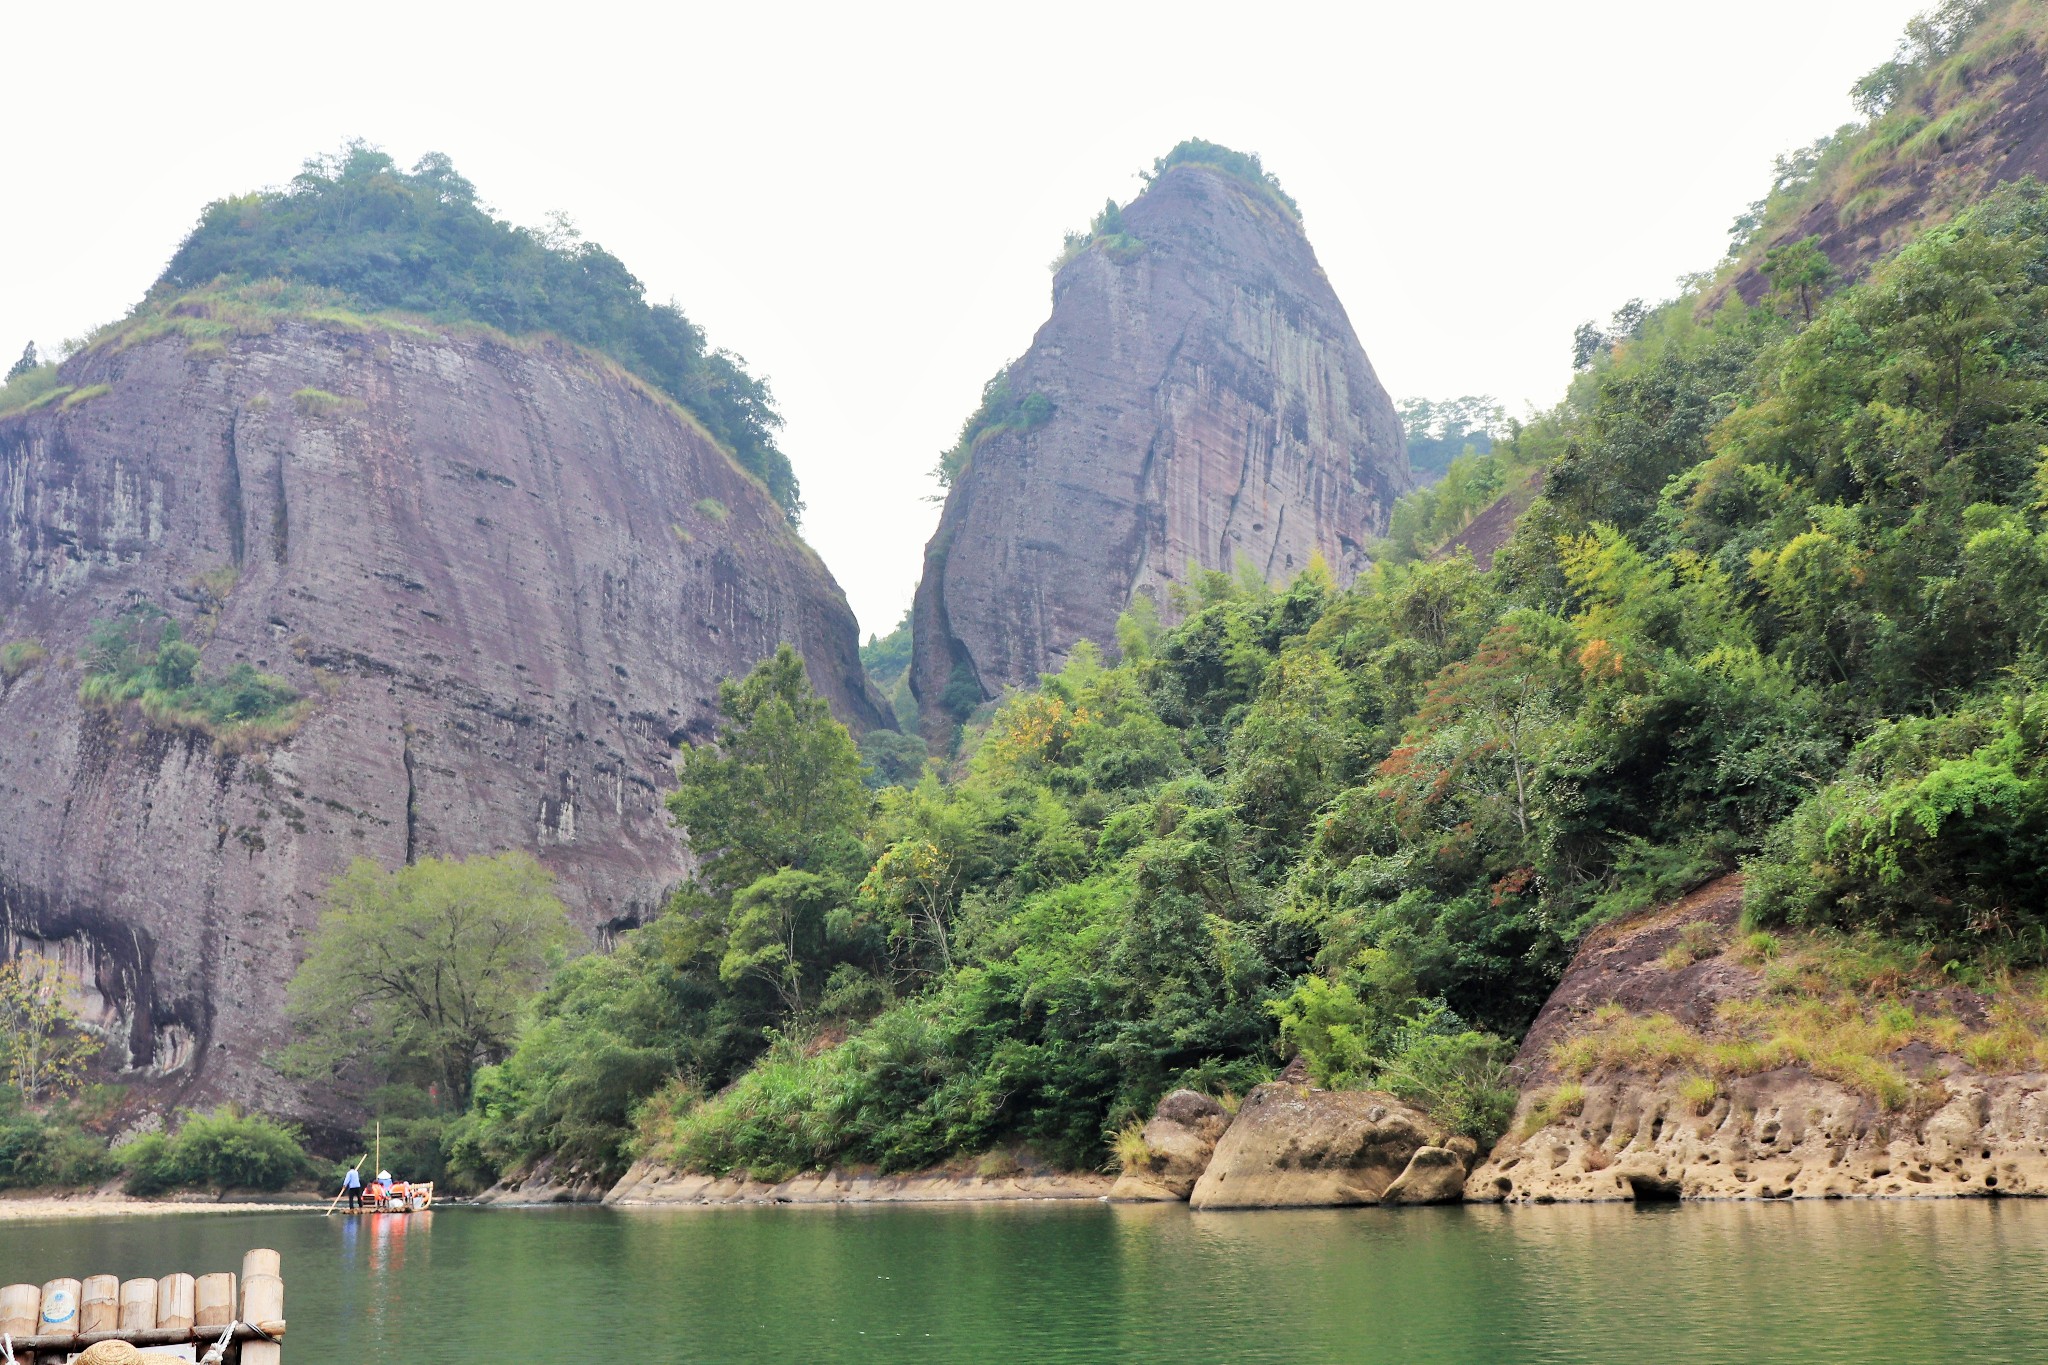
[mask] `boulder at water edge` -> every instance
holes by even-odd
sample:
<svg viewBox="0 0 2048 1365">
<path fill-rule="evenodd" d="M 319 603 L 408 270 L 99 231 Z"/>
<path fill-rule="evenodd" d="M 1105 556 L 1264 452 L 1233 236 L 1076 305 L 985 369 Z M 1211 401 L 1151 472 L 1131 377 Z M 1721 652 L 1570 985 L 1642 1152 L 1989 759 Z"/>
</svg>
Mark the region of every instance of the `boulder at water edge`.
<svg viewBox="0 0 2048 1365">
<path fill-rule="evenodd" d="M 1446 1148 L 1449 1134 L 1423 1114 L 1382 1092 L 1326 1091 L 1281 1081 L 1252 1089 L 1221 1139 L 1190 1197 L 1191 1207 L 1204 1209 L 1359 1205 L 1378 1203 L 1423 1148 Z"/>
<path fill-rule="evenodd" d="M 1217 1142 L 1231 1124 L 1231 1117 L 1216 1099 L 1185 1088 L 1168 1093 L 1141 1132 L 1148 1153 L 1144 1161 L 1125 1168 L 1109 1195 L 1114 1201 L 1186 1201 L 1210 1161 Z"/>
</svg>

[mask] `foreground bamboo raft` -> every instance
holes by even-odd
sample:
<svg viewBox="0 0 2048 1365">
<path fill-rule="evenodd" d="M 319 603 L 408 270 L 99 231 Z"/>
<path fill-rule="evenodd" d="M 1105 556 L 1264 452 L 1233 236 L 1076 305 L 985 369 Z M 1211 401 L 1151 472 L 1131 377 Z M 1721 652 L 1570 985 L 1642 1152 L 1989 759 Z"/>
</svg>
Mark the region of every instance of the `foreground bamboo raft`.
<svg viewBox="0 0 2048 1365">
<path fill-rule="evenodd" d="M 220 1361 L 224 1365 L 279 1365 L 285 1327 L 280 1255 L 275 1250 L 259 1249 L 247 1252 L 239 1279 L 231 1272 L 122 1281 L 110 1275 L 55 1279 L 41 1285 L 17 1284 L 0 1288 L 0 1346 L 22 1365 L 59 1365 L 102 1341 L 124 1341 L 137 1348 L 192 1346 L 191 1359 Z"/>
</svg>

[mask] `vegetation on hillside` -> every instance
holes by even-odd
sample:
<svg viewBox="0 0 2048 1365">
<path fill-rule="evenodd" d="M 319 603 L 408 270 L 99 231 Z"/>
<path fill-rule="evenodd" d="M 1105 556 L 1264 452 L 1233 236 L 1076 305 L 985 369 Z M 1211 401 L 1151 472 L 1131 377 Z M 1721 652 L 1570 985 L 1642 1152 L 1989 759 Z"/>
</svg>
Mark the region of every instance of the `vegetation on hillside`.
<svg viewBox="0 0 2048 1365">
<path fill-rule="evenodd" d="M 545 229 L 518 228 L 493 216 L 445 156 L 429 153 L 407 172 L 382 152 L 356 142 L 336 156 L 312 159 L 286 188 L 227 198 L 210 204 L 151 292 L 157 304 L 222 280 L 247 283 L 273 279 L 331 289 L 357 309 L 401 311 L 444 321 L 477 321 L 511 334 L 551 332 L 608 355 L 688 409 L 769 491 L 793 522 L 801 513 L 797 478 L 774 440 L 781 423 L 766 383 L 749 375 L 737 355 L 710 348 L 702 331 L 673 303 L 649 304 L 642 284 L 621 262 L 558 217 Z"/>
<path fill-rule="evenodd" d="M 1471 395 L 1436 401 L 1418 398 L 1405 399 L 1395 405 L 1402 424 L 1410 465 L 1420 482 L 1427 484 L 1442 478 L 1454 460 L 1463 454 L 1488 454 L 1496 440 L 1514 429 L 1506 413 L 1492 397 Z"/>
<path fill-rule="evenodd" d="M 1754 924 L 1873 934 L 1916 970 L 2031 971 L 2048 953 L 2039 871 L 2048 833 L 2042 608 L 2047 599 L 2048 201 L 2029 185 L 2006 190 L 1806 313 L 1779 305 L 1652 309 L 1591 360 L 1564 404 L 1503 442 L 1545 459 L 1550 483 L 1486 575 L 1465 559 L 1383 564 L 1347 591 L 1314 570 L 1282 588 L 1210 575 L 1176 604 L 1177 626 L 1128 617 L 1114 668 L 1083 648 L 1063 673 L 1000 705 L 949 772 L 866 797 L 856 752 L 784 661 L 731 688 L 719 745 L 686 759 L 676 813 L 706 869 L 663 918 L 555 985 L 510 1059 L 478 1083 L 476 1149 L 507 1167 L 563 1147 L 612 1170 L 636 1147 L 706 1169 L 779 1173 L 850 1160 L 899 1169 L 1021 1141 L 1060 1161 L 1089 1165 L 1171 1085 L 1239 1090 L 1297 1051 L 1327 1080 L 1396 1085 L 1481 1136 L 1505 1121 L 1499 1068 L 1587 927 L 1744 864 Z M 817 773 L 800 819 L 745 771 Z M 1753 1021 L 1759 1043 L 1802 1036 L 1789 1019 Z M 564 1076 L 603 1107 L 559 1102 Z"/>
<path fill-rule="evenodd" d="M 978 407 L 963 424 L 955 444 L 941 454 L 931 473 L 942 488 L 949 488 L 968 468 L 975 452 L 982 443 L 1004 432 L 1030 433 L 1048 422 L 1055 409 L 1049 398 L 1038 392 L 1018 393 L 1011 387 L 1010 366 L 1006 365 L 985 383 Z"/>
<path fill-rule="evenodd" d="M 1984 132 L 2012 85 L 2003 69 L 2022 54 L 2048 60 L 2048 6 L 2041 0 L 1944 0 L 1908 24 L 1896 54 L 1857 82 L 1850 92 L 1863 118 L 1777 159 L 1770 191 L 1740 215 L 1730 230 L 1730 277 L 1761 265 L 1768 251 L 1791 240 L 1797 225 L 1819 206 L 1831 206 L 1835 225 L 1851 229 L 1890 210 L 1912 195 L 1916 178 L 1924 182 L 1926 198 L 1917 211 L 1926 222 L 1941 221 L 1970 203 L 1984 188 L 1983 158 L 1951 157 Z"/>
<path fill-rule="evenodd" d="M 95 623 L 88 636 L 80 698 L 85 704 L 113 711 L 133 704 L 152 727 L 199 732 L 230 748 L 273 742 L 290 733 L 302 716 L 306 704 L 286 681 L 240 662 L 221 674 L 208 673 L 201 665 L 201 649 L 185 639 L 180 625 L 161 609 L 145 603 Z"/>
<path fill-rule="evenodd" d="M 1055 276 L 1070 262 L 1091 249 L 1099 249 L 1119 261 L 1126 261 L 1142 253 L 1145 247 L 1143 240 L 1125 230 L 1120 206 L 1110 198 L 1084 231 L 1071 231 L 1065 234 L 1061 253 L 1053 261 L 1050 267 Z"/>
<path fill-rule="evenodd" d="M 873 787 L 913 784 L 928 756 L 926 744 L 916 735 L 919 717 L 909 678 L 913 649 L 911 612 L 907 610 L 889 636 L 872 635 L 860 651 L 863 668 L 879 693 L 886 699 L 900 729 L 894 731 L 874 728 L 860 738 L 860 752 L 869 766 L 868 784 Z"/>
</svg>

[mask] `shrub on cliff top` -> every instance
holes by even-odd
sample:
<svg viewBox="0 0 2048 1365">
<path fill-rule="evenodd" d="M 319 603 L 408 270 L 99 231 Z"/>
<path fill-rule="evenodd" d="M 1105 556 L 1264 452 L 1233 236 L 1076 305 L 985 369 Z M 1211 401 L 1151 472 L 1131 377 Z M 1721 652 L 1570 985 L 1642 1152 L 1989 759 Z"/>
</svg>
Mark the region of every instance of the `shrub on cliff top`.
<svg viewBox="0 0 2048 1365">
<path fill-rule="evenodd" d="M 1257 153 L 1244 153 L 1197 137 L 1179 143 L 1165 155 L 1155 160 L 1150 173 L 1141 173 L 1148 184 L 1172 168 L 1182 165 L 1200 165 L 1229 175 L 1281 209 L 1298 223 L 1300 215 L 1299 205 L 1284 189 L 1275 175 L 1266 169 Z"/>
<path fill-rule="evenodd" d="M 548 330 L 607 354 L 684 406 L 762 482 L 793 522 L 802 507 L 797 480 L 773 433 L 782 425 L 766 383 L 749 374 L 739 356 L 709 347 L 703 332 L 674 304 L 649 304 L 642 283 L 616 258 L 558 219 L 545 229 L 520 228 L 491 216 L 445 156 L 429 153 L 407 173 L 385 154 L 357 141 L 337 155 L 309 160 L 287 188 L 215 200 L 178 250 L 152 292 L 152 297 L 200 288 L 220 278 L 247 282 L 275 278 L 334 288 L 358 305 L 482 323 L 515 335 Z"/>
</svg>

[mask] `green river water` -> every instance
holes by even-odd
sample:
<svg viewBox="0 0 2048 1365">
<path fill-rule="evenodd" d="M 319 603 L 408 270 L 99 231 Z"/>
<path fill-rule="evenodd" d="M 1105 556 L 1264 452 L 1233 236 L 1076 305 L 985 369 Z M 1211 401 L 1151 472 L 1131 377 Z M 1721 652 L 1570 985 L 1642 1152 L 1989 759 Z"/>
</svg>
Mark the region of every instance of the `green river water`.
<svg viewBox="0 0 2048 1365">
<path fill-rule="evenodd" d="M 2011 1362 L 2048 1360 L 2048 1204 L 1898 1202 L 1431 1209 L 1192 1214 L 1183 1207 L 1016 1205 L 845 1208 L 442 1210 L 408 1220 L 325 1218 L 307 1211 L 0 1223 L 0 1283 L 96 1273 L 131 1276 L 237 1268 L 247 1247 L 272 1246 L 283 1254 L 289 1325 L 286 1365 L 523 1361 L 686 1362 L 964 1361 L 1533 1362 Z"/>
</svg>

